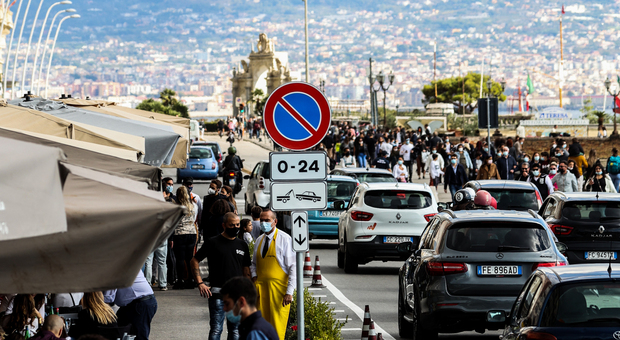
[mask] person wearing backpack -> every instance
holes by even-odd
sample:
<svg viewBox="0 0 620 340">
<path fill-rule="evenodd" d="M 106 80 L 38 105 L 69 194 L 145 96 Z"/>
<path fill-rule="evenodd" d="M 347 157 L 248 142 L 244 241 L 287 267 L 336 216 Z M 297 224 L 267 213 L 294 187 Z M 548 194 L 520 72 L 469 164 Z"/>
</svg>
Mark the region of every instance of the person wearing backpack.
<svg viewBox="0 0 620 340">
<path fill-rule="evenodd" d="M 612 156 L 608 158 L 606 169 L 607 172 L 611 178 L 617 193 L 620 185 L 620 157 L 618 154 L 618 149 L 614 147 L 612 150 Z"/>
</svg>

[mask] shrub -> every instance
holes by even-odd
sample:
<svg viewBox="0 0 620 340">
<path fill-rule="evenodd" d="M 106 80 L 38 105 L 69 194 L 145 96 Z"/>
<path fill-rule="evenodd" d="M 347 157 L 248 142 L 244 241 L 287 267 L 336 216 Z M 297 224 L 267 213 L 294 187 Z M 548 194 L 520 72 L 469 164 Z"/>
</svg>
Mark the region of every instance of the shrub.
<svg viewBox="0 0 620 340">
<path fill-rule="evenodd" d="M 315 340 L 329 340 L 342 339 L 341 329 L 346 322 L 337 321 L 334 315 L 334 308 L 330 308 L 327 302 L 323 302 L 319 299 L 316 299 L 304 288 L 304 307 L 305 335 L 306 339 Z M 297 292 L 295 292 L 291 306 L 285 339 L 288 340 L 296 340 L 298 327 L 297 318 L 297 296 Z"/>
</svg>

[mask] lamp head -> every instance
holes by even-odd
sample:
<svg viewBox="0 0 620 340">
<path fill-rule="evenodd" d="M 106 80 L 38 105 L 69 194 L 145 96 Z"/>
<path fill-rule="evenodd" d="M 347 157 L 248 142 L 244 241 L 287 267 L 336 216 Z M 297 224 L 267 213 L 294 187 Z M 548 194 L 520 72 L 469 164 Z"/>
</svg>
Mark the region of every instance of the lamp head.
<svg viewBox="0 0 620 340">
<path fill-rule="evenodd" d="M 608 77 L 604 83 L 605 87 L 609 92 L 611 86 L 611 82 L 609 78 Z"/>
<path fill-rule="evenodd" d="M 78 14 L 73 14 L 75 15 L 71 15 L 70 18 L 78 18 L 82 17 Z"/>
<path fill-rule="evenodd" d="M 394 80 L 394 75 L 391 71 L 388 77 L 390 84 L 392 84 Z"/>
<path fill-rule="evenodd" d="M 380 85 L 383 85 L 385 81 L 385 76 L 382 71 L 377 75 L 377 77 L 376 78 Z"/>
<path fill-rule="evenodd" d="M 62 1 L 59 3 L 64 5 L 67 4 L 72 4 L 72 2 L 67 0 L 66 1 Z"/>
<path fill-rule="evenodd" d="M 500 82 L 502 89 L 502 91 L 504 91 L 506 87 L 506 82 L 503 78 L 501 82 L 501 84 Z"/>
<path fill-rule="evenodd" d="M 487 83 L 487 87 L 489 91 L 491 90 L 493 82 L 491 81 L 493 80 L 488 80 Z"/>
<path fill-rule="evenodd" d="M 72 13 L 77 11 L 74 9 L 67 9 L 63 11 L 68 12 Z"/>
</svg>

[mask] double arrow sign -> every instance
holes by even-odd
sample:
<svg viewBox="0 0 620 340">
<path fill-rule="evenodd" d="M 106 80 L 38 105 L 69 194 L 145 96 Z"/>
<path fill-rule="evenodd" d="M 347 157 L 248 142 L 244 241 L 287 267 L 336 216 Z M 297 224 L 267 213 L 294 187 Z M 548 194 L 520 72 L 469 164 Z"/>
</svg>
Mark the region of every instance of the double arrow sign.
<svg viewBox="0 0 620 340">
<path fill-rule="evenodd" d="M 294 241 L 293 246 L 294 251 L 299 252 L 306 251 L 309 249 L 308 238 L 308 217 L 307 212 L 303 211 L 293 211 L 291 214 L 291 218 L 293 222 L 293 226 L 291 232 Z"/>
</svg>

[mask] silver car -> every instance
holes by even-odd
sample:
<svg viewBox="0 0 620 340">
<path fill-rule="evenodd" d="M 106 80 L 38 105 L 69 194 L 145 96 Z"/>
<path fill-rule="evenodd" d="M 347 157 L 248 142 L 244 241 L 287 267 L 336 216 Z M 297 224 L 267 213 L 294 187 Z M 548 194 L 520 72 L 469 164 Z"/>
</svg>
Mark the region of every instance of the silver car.
<svg viewBox="0 0 620 340">
<path fill-rule="evenodd" d="M 431 339 L 437 337 L 438 332 L 449 333 L 474 330 L 478 332 L 500 329 L 503 325 L 487 320 L 487 311 L 502 311 L 507 315 L 527 278 L 539 267 L 567 265 L 567 261 L 560 251 L 565 245 L 554 243 L 553 236 L 540 216 L 531 210 L 527 212 L 486 210 L 451 211 L 446 210 L 436 216 L 428 223 L 417 247 L 410 243 L 398 244 L 399 252 L 414 252 L 400 270 L 399 281 L 398 320 L 400 337 L 419 339 Z"/>
</svg>

